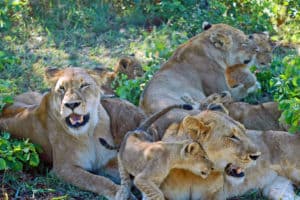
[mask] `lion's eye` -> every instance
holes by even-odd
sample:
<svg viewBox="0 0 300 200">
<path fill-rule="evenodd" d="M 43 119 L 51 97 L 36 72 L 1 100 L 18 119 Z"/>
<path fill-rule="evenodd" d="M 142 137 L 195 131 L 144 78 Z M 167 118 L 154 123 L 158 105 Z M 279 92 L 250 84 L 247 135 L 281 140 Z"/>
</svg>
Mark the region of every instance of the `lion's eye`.
<svg viewBox="0 0 300 200">
<path fill-rule="evenodd" d="M 239 141 L 240 139 L 234 135 L 230 136 L 231 139 Z"/>
<path fill-rule="evenodd" d="M 61 85 L 59 88 L 59 91 L 64 92 L 65 92 L 65 90 L 64 86 Z"/>
<path fill-rule="evenodd" d="M 84 89 L 88 87 L 89 86 L 91 85 L 87 83 L 83 83 L 80 87 L 80 89 Z"/>
</svg>

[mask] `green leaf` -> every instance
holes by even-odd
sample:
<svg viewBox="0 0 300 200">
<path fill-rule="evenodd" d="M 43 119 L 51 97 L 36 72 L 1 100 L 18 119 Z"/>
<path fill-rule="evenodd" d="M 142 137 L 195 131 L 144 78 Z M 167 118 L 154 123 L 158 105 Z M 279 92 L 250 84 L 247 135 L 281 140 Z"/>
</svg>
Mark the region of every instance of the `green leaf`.
<svg viewBox="0 0 300 200">
<path fill-rule="evenodd" d="M 7 168 L 6 161 L 2 158 L 0 158 L 0 170 L 5 170 Z"/>
<path fill-rule="evenodd" d="M 39 162 L 39 158 L 38 154 L 34 154 L 36 153 L 32 154 L 31 154 L 29 163 L 31 167 L 32 166 L 34 167 L 38 166 Z"/>
</svg>

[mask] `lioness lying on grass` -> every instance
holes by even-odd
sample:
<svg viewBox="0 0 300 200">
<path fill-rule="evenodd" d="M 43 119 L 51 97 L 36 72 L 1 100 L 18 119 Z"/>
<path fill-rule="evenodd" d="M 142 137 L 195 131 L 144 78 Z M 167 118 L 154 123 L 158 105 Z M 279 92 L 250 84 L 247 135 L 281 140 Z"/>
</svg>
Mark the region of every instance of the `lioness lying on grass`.
<svg viewBox="0 0 300 200">
<path fill-rule="evenodd" d="M 100 100 L 101 96 L 101 86 L 105 80 L 106 72 L 100 69 L 88 70 L 78 68 L 54 69 L 46 70 L 46 77 L 51 85 L 51 91 L 45 94 L 40 96 L 35 93 L 28 93 L 18 96 L 15 103 L 5 107 L 0 117 L 0 129 L 10 132 L 14 137 L 23 138 L 28 138 L 33 142 L 41 145 L 44 151 L 44 158 L 53 163 L 53 171 L 62 179 L 83 189 L 89 190 L 104 196 L 110 199 L 114 199 L 119 187 L 109 179 L 99 175 L 95 175 L 111 161 L 116 158 L 117 152 L 112 150 L 108 150 L 97 141 L 99 137 L 105 138 L 110 143 L 116 145 L 120 143 L 125 133 L 130 130 L 134 130 L 138 126 L 140 121 L 144 118 L 144 114 L 139 109 L 128 102 L 114 99 L 108 100 Z M 30 96 L 38 97 L 33 99 L 33 104 L 28 105 L 28 100 Z"/>
</svg>

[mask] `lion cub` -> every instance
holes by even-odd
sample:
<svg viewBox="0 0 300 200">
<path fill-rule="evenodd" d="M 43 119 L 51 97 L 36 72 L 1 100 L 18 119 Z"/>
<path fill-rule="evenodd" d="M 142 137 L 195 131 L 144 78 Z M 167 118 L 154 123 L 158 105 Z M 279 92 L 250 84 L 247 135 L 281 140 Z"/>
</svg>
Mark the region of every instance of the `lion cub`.
<svg viewBox="0 0 300 200">
<path fill-rule="evenodd" d="M 182 106 L 170 106 L 148 118 L 138 129 L 127 133 L 121 145 L 118 156 L 118 162 L 121 179 L 121 187 L 115 198 L 119 200 L 123 199 L 127 200 L 130 195 L 131 182 L 130 175 L 134 175 L 134 183 L 139 190 L 150 200 L 161 200 L 165 199 L 163 194 L 159 187 L 160 185 L 169 173 L 171 169 L 176 168 L 186 169 L 204 178 L 207 178 L 213 166 L 212 162 L 207 157 L 206 153 L 199 143 L 188 140 L 177 142 L 165 142 L 161 141 L 155 142 L 150 142 L 140 138 L 145 136 L 142 135 L 147 135 L 146 130 L 155 120 L 173 108 L 186 107 Z M 111 149 L 114 148 L 100 138 L 100 142 L 105 146 Z"/>
<path fill-rule="evenodd" d="M 237 64 L 232 66 L 228 66 L 225 71 L 225 77 L 227 85 L 228 86 L 233 98 L 237 100 L 241 99 L 245 97 L 250 93 L 254 91 L 259 87 L 255 75 L 251 72 L 246 64 Z"/>
</svg>

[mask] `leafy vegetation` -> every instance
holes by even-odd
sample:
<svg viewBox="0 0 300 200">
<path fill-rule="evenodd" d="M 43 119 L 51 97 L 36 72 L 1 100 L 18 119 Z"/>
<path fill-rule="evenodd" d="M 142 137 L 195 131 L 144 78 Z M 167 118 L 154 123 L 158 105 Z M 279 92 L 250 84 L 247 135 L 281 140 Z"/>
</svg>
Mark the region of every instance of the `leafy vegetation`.
<svg viewBox="0 0 300 200">
<path fill-rule="evenodd" d="M 293 132 L 300 131 L 300 56 L 288 56 L 283 59 L 283 63 L 284 67 L 283 72 L 277 77 L 272 78 L 270 82 L 271 87 L 273 87 L 273 92 L 275 100 L 279 103 L 279 107 L 283 112 L 281 118 L 285 120 L 290 127 L 289 131 Z"/>
<path fill-rule="evenodd" d="M 40 147 L 31 143 L 29 143 L 29 139 L 20 140 L 12 139 L 10 138 L 10 134 L 5 132 L 4 133 L 0 135 L 0 170 L 10 170 L 19 171 L 23 170 L 24 165 L 25 167 L 29 166 L 34 167 L 38 166 L 39 162 L 39 157 L 38 153 L 42 152 L 41 151 Z"/>
<path fill-rule="evenodd" d="M 300 110 L 300 63 L 299 52 L 292 52 L 288 49 L 300 44 L 300 0 L 269 1 L 265 0 L 228 0 L 224 1 L 216 0 L 158 0 L 154 1 L 126 0 L 105 0 L 85 1 L 73 0 L 63 1 L 51 0 L 47 1 L 25 0 L 2 0 L 0 6 L 0 112 L 5 104 L 13 102 L 13 95 L 30 90 L 45 91 L 48 87 L 43 81 L 43 72 L 45 67 L 53 66 L 60 67 L 70 66 L 91 67 L 105 66 L 112 68 L 121 55 L 134 53 L 143 62 L 143 67 L 146 72 L 144 76 L 135 80 L 128 80 L 126 76 L 122 75 L 117 78 L 113 86 L 117 95 L 138 105 L 139 97 L 145 86 L 159 68 L 161 64 L 167 60 L 178 46 L 200 32 L 203 21 L 208 21 L 212 23 L 225 23 L 241 29 L 247 33 L 269 31 L 273 41 L 282 47 L 274 49 L 274 58 L 270 67 L 259 71 L 254 65 L 253 69 L 261 85 L 261 89 L 244 100 L 254 103 L 276 100 L 283 111 L 281 119 L 286 121 L 292 132 L 299 132 Z M 92 193 L 84 193 L 48 175 L 29 180 L 20 187 L 13 184 L 13 180 L 20 180 L 20 174 L 14 173 L 10 169 L 15 170 L 26 169 L 39 163 L 36 157 L 39 148 L 25 140 L 18 141 L 11 139 L 8 133 L 3 133 L 0 138 L 0 170 L 5 168 L 5 173 L 1 174 L 2 185 L 9 185 L 12 191 L 7 188 L 9 196 L 18 196 L 18 190 L 20 195 L 29 197 L 36 196 L 45 199 L 55 197 L 63 199 L 68 198 L 97 198 Z M 254 191 L 238 199 L 263 199 L 258 191 Z M 41 182 L 48 183 L 40 188 Z"/>
</svg>

